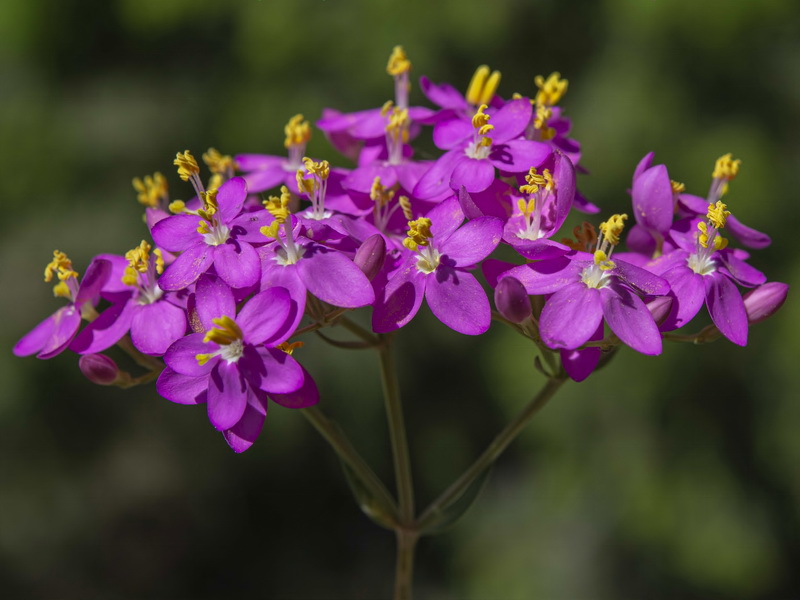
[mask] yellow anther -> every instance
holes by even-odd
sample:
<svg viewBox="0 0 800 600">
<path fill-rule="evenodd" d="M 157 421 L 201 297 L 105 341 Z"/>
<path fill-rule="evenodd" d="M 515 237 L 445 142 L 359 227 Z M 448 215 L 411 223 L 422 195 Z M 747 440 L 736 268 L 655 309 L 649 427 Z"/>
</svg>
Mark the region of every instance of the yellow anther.
<svg viewBox="0 0 800 600">
<path fill-rule="evenodd" d="M 204 337 L 204 342 L 213 342 L 222 345 L 228 345 L 243 338 L 243 334 L 240 328 L 233 319 L 227 316 L 212 319 L 212 321 L 217 327 L 209 330 Z"/>
<path fill-rule="evenodd" d="M 46 267 L 44 273 L 44 281 L 50 283 L 55 275 L 62 283 L 70 278 L 78 278 L 78 273 L 72 267 L 71 261 L 66 254 L 54 249 L 52 261 Z"/>
<path fill-rule="evenodd" d="M 163 273 L 165 265 L 161 249 L 157 249 L 153 250 L 153 254 L 156 258 L 156 273 L 160 275 Z"/>
<path fill-rule="evenodd" d="M 416 250 L 420 246 L 428 246 L 429 241 L 432 237 L 432 233 L 430 232 L 431 222 L 429 218 L 422 218 L 408 222 L 409 229 L 406 237 L 403 242 L 404 247 L 410 250 Z"/>
<path fill-rule="evenodd" d="M 484 84 L 483 89 L 478 102 L 482 104 L 486 104 L 490 103 L 495 94 L 500 82 L 501 74 L 499 71 L 495 70 L 489 77 Z"/>
<path fill-rule="evenodd" d="M 620 240 L 620 235 L 624 228 L 624 221 L 628 219 L 628 214 L 616 214 L 611 216 L 608 220 L 600 224 L 600 230 L 604 237 L 611 245 L 615 246 L 619 244 Z"/>
<path fill-rule="evenodd" d="M 197 211 L 197 214 L 202 217 L 205 221 L 212 222 L 213 216 L 218 211 L 218 204 L 216 199 L 218 191 L 218 189 L 210 189 L 207 191 L 202 193 L 202 197 L 204 204 L 204 208 Z"/>
<path fill-rule="evenodd" d="M 528 217 L 534 213 L 535 207 L 535 199 L 532 198 L 526 202 L 526 199 L 520 198 L 517 203 L 518 208 L 523 216 Z"/>
<path fill-rule="evenodd" d="M 548 126 L 548 122 L 552 116 L 552 111 L 548 106 L 542 105 L 537 105 L 534 120 L 534 128 L 540 132 L 541 139 L 546 140 L 552 139 L 556 133 L 555 129 Z"/>
<path fill-rule="evenodd" d="M 72 295 L 71 291 L 69 287 L 65 281 L 61 281 L 54 286 L 53 291 L 55 297 L 60 297 L 70 299 L 72 299 Z"/>
<path fill-rule="evenodd" d="M 398 200 L 400 206 L 406 220 L 413 220 L 413 215 L 410 199 L 406 196 L 400 196 Z"/>
<path fill-rule="evenodd" d="M 573 233 L 576 239 L 579 243 L 583 244 L 584 248 L 589 248 L 595 245 L 597 241 L 597 234 L 595 228 L 591 223 L 584 221 L 581 225 L 577 226 L 573 229 Z"/>
<path fill-rule="evenodd" d="M 178 174 L 183 181 L 189 181 L 190 178 L 199 174 L 199 166 L 195 159 L 187 149 L 186 151 L 182 153 L 178 152 L 174 161 L 173 164 L 178 167 Z"/>
<path fill-rule="evenodd" d="M 279 236 L 280 223 L 276 219 L 271 225 L 267 226 L 262 226 L 259 230 L 263 235 L 269 238 L 273 239 L 277 239 Z"/>
<path fill-rule="evenodd" d="M 219 151 L 212 147 L 207 152 L 203 154 L 202 158 L 212 173 L 222 175 L 227 175 L 235 170 L 235 162 L 232 156 L 228 155 L 222 155 Z"/>
<path fill-rule="evenodd" d="M 481 65 L 475 71 L 469 85 L 465 96 L 467 101 L 471 104 L 476 105 L 480 104 L 480 100 L 484 86 L 490 74 L 490 68 L 486 65 Z"/>
<path fill-rule="evenodd" d="M 738 174 L 739 168 L 741 163 L 740 159 L 733 160 L 731 152 L 717 159 L 712 177 L 716 179 L 724 179 L 728 181 L 733 180 Z"/>
<path fill-rule="evenodd" d="M 168 208 L 171 213 L 175 214 L 179 214 L 183 212 L 186 208 L 185 203 L 181 200 L 175 200 L 169 204 Z"/>
<path fill-rule="evenodd" d="M 309 196 L 313 194 L 317 187 L 317 181 L 312 177 L 306 177 L 306 173 L 304 169 L 298 169 L 296 173 L 296 181 L 300 192 Z"/>
<path fill-rule="evenodd" d="M 217 191 L 225 181 L 225 177 L 221 174 L 215 173 L 210 177 L 208 187 L 209 191 L 213 190 Z"/>
<path fill-rule="evenodd" d="M 291 194 L 286 186 L 281 186 L 281 197 L 270 196 L 263 204 L 266 210 L 274 217 L 277 224 L 282 224 L 289 218 L 290 212 L 288 208 L 288 205 L 291 199 Z M 264 233 L 263 228 L 262 229 L 262 233 Z"/>
<path fill-rule="evenodd" d="M 137 193 L 137 199 L 139 203 L 148 207 L 154 208 L 159 206 L 161 200 L 167 198 L 168 192 L 168 187 L 166 179 L 160 172 L 156 172 L 153 176 L 146 176 L 143 178 L 133 178 L 132 184 Z"/>
<path fill-rule="evenodd" d="M 395 191 L 382 185 L 380 177 L 378 175 L 374 180 L 370 190 L 370 199 L 382 207 L 387 205 L 393 198 L 395 194 Z"/>
<path fill-rule="evenodd" d="M 560 72 L 554 72 L 546 79 L 540 75 L 536 76 L 534 82 L 539 90 L 536 96 L 535 101 L 537 105 L 546 106 L 552 106 L 557 104 L 566 92 L 568 87 L 568 80 L 560 78 Z"/>
<path fill-rule="evenodd" d="M 714 239 L 714 248 L 717 250 L 721 250 L 727 247 L 728 243 L 727 239 L 722 237 L 721 235 L 717 234 Z"/>
<path fill-rule="evenodd" d="M 389 122 L 386 126 L 385 131 L 395 140 L 400 140 L 404 143 L 408 142 L 409 136 L 409 123 L 408 110 L 395 107 L 389 113 Z"/>
<path fill-rule="evenodd" d="M 597 250 L 594 254 L 594 262 L 601 270 L 605 271 L 614 269 L 616 266 L 614 262 L 609 259 L 605 252 L 601 250 Z"/>
<path fill-rule="evenodd" d="M 387 73 L 392 76 L 396 76 L 410 71 L 412 66 L 402 46 L 398 45 L 394 47 L 387 64 Z"/>
<path fill-rule="evenodd" d="M 287 149 L 293 146 L 297 146 L 302 144 L 306 144 L 311 138 L 311 130 L 309 122 L 304 120 L 303 114 L 297 114 L 292 117 L 284 127 L 284 131 L 286 136 L 284 144 Z"/>
<path fill-rule="evenodd" d="M 305 343 L 301 341 L 291 342 L 285 342 L 278 345 L 277 348 L 282 351 L 289 355 L 292 355 L 294 351 L 303 347 Z"/>
<path fill-rule="evenodd" d="M 202 220 L 198 222 L 197 232 L 203 234 L 208 234 L 212 232 L 212 230 L 209 225 L 208 221 L 204 220 Z"/>
<path fill-rule="evenodd" d="M 712 225 L 717 229 L 721 229 L 725 227 L 727 218 L 731 213 L 727 210 L 727 206 L 721 201 L 717 201 L 716 204 L 709 204 L 707 214 L 707 218 Z"/>
<path fill-rule="evenodd" d="M 684 192 L 685 190 L 685 184 L 678 182 L 674 180 L 670 180 L 672 190 L 674 194 L 680 194 Z"/>
<path fill-rule="evenodd" d="M 472 125 L 474 128 L 479 130 L 483 127 L 487 125 L 490 118 L 490 115 L 485 114 L 483 111 L 489 107 L 485 104 L 481 104 L 472 118 Z"/>
<path fill-rule="evenodd" d="M 487 65 L 481 65 L 476 70 L 469 84 L 465 97 L 468 102 L 473 105 L 488 104 L 494 96 L 500 81 L 501 75 L 499 71 L 491 72 Z"/>
<path fill-rule="evenodd" d="M 215 356 L 215 354 L 196 354 L 195 358 L 199 365 L 202 366 L 206 364 L 209 360 Z"/>
<path fill-rule="evenodd" d="M 330 166 L 327 160 L 323 160 L 319 162 L 315 162 L 311 159 L 307 157 L 302 159 L 307 172 L 315 176 L 321 180 L 325 180 L 329 177 L 330 171 Z"/>
<path fill-rule="evenodd" d="M 387 116 L 393 108 L 394 104 L 393 100 L 389 100 L 384 103 L 384 104 L 381 109 L 381 116 Z"/>
<path fill-rule="evenodd" d="M 542 173 L 539 173 L 535 167 L 531 167 L 525 177 L 527 184 L 520 187 L 520 192 L 527 195 L 536 193 L 542 187 L 551 192 L 555 189 L 555 184 L 549 169 L 544 169 Z"/>
</svg>

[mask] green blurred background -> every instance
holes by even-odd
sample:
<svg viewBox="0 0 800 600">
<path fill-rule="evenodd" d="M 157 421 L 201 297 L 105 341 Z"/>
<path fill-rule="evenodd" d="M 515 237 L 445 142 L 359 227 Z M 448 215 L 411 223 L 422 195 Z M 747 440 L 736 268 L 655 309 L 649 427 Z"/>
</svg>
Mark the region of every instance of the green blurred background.
<svg viewBox="0 0 800 600">
<path fill-rule="evenodd" d="M 81 272 L 93 254 L 129 250 L 146 234 L 130 179 L 160 170 L 169 176 L 174 198 L 190 195 L 170 165 L 178 150 L 282 153 L 282 125 L 297 111 L 314 120 L 326 105 L 348 111 L 381 105 L 393 92 L 384 66 L 393 44 L 404 44 L 418 74 L 463 88 L 481 62 L 503 71 L 500 93 L 533 93 L 533 76 L 559 70 L 571 83 L 563 104 L 584 147 L 582 190 L 608 214 L 628 207 L 627 189 L 635 163 L 650 149 L 690 191 L 705 195 L 715 158 L 729 151 L 744 162 L 727 201 L 741 220 L 772 235 L 774 243 L 751 260 L 772 279 L 798 285 L 800 269 L 795 243 L 800 104 L 800 5 L 794 0 L 659 0 L 435 2 L 380 0 L 3 0 L 0 4 L 0 223 L 2 342 L 7 357 L 0 365 L 0 585 L 4 598 L 378 598 L 390 595 L 394 555 L 394 536 L 373 526 L 352 503 L 334 456 L 300 415 L 275 406 L 255 447 L 235 456 L 209 424 L 204 409 L 172 405 L 148 387 L 126 391 L 96 387 L 81 378 L 74 354 L 47 361 L 14 358 L 9 350 L 17 339 L 60 305 L 40 276 L 54 248 L 67 251 Z M 434 599 L 800 598 L 800 381 L 796 374 L 800 337 L 800 308 L 792 295 L 780 315 L 751 329 L 749 347 L 668 345 L 658 359 L 622 351 L 610 367 L 582 384 L 569 384 L 503 457 L 474 508 L 446 535 L 421 540 L 417 558 L 417 595 Z M 452 333 L 425 313 L 397 337 L 419 501 L 427 504 L 457 475 L 542 383 L 533 368 L 533 348 L 497 327 L 478 340 Z M 392 481 L 375 355 L 335 351 L 312 338 L 300 356 L 323 388 L 322 408 L 340 422 L 388 481 Z M 317 134 L 308 152 L 337 161 L 323 137 Z M 415 84 L 411 102 L 425 103 Z"/>
</svg>

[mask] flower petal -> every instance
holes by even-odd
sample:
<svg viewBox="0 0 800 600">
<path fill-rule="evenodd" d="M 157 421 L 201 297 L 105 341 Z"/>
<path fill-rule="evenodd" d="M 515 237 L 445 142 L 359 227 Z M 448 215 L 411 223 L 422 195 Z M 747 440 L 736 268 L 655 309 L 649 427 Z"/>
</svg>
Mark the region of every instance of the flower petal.
<svg viewBox="0 0 800 600">
<path fill-rule="evenodd" d="M 600 290 L 602 299 L 603 312 L 606 322 L 617 337 L 633 349 L 648 355 L 659 355 L 662 350 L 662 342 L 660 333 L 652 315 L 642 300 L 622 285 L 611 285 Z"/>
<path fill-rule="evenodd" d="M 571 350 L 560 350 L 560 355 L 563 367 L 569 377 L 577 382 L 583 381 L 594 371 L 598 364 L 602 354 L 601 348 L 596 347 Z M 603 339 L 604 333 L 604 328 L 602 322 L 598 327 L 594 334 L 590 337 L 589 341 L 598 341 Z"/>
<path fill-rule="evenodd" d="M 209 377 L 208 398 L 207 402 L 209 419 L 213 426 L 220 431 L 232 428 L 242 417 L 246 408 L 249 388 L 236 363 L 229 363 L 225 360 L 220 360 L 211 372 Z"/>
<path fill-rule="evenodd" d="M 415 316 L 421 305 L 424 296 L 426 277 L 416 268 L 416 260 L 407 261 L 405 266 L 396 272 L 388 281 L 383 291 L 376 300 L 372 317 L 373 330 L 377 333 L 387 333 L 403 327 Z"/>
<path fill-rule="evenodd" d="M 137 305 L 133 300 L 112 305 L 105 310 L 93 321 L 85 327 L 70 345 L 70 349 L 80 354 L 87 354 L 100 352 L 114 345 L 129 331 L 134 311 Z"/>
<path fill-rule="evenodd" d="M 319 392 L 314 380 L 308 372 L 301 366 L 303 372 L 304 378 L 302 386 L 296 391 L 286 394 L 280 394 L 270 393 L 270 399 L 282 406 L 286 408 L 305 408 L 317 404 L 319 400 Z"/>
<path fill-rule="evenodd" d="M 506 273 L 516 278 L 524 285 L 528 294 L 533 295 L 546 294 L 555 292 L 566 286 L 580 281 L 581 273 L 585 266 L 564 256 L 554 258 L 534 263 L 530 263 L 512 268 Z"/>
<path fill-rule="evenodd" d="M 733 343 L 742 346 L 746 346 L 748 334 L 748 323 L 746 311 L 740 292 L 734 283 L 721 273 L 713 273 L 704 278 L 705 282 L 705 298 L 707 307 L 713 322 L 722 334 Z"/>
<path fill-rule="evenodd" d="M 263 369 L 259 374 L 258 387 L 265 392 L 283 394 L 295 392 L 302 387 L 304 380 L 303 369 L 293 357 L 283 351 L 271 348 L 257 348 L 257 355 Z"/>
<path fill-rule="evenodd" d="M 248 395 L 244 413 L 239 421 L 231 428 L 223 431 L 223 436 L 229 447 L 237 453 L 243 452 L 251 447 L 262 431 L 266 416 L 268 402 L 265 394 L 258 390 L 248 389 Z"/>
<path fill-rule="evenodd" d="M 666 165 L 660 164 L 646 170 L 633 180 L 632 196 L 634 216 L 638 224 L 649 230 L 653 230 L 664 234 L 670 229 L 674 216 L 674 195 Z"/>
<path fill-rule="evenodd" d="M 494 143 L 499 144 L 518 137 L 524 133 L 531 119 L 532 113 L 532 106 L 529 98 L 521 98 L 507 102 L 500 110 L 491 115 L 489 122 L 494 128 L 490 135 Z"/>
<path fill-rule="evenodd" d="M 183 214 L 176 214 L 168 217 L 158 222 L 151 230 L 151 234 L 155 243 L 158 247 L 171 252 L 180 252 L 203 241 L 202 235 L 197 231 L 201 218 L 195 215 Z"/>
<path fill-rule="evenodd" d="M 549 158 L 552 152 L 551 147 L 542 142 L 527 140 L 513 140 L 493 145 L 488 160 L 496 167 L 502 171 L 512 173 L 525 173 L 532 167 L 539 167 Z"/>
<path fill-rule="evenodd" d="M 305 247 L 305 253 L 302 259 L 296 265 L 300 279 L 309 291 L 318 298 L 335 306 L 353 308 L 370 305 L 375 301 L 374 293 L 369 281 L 360 269 L 349 259 L 345 255 L 317 244 L 310 244 Z"/>
<path fill-rule="evenodd" d="M 462 94 L 448 83 L 436 84 L 430 81 L 425 75 L 420 78 L 420 86 L 422 91 L 431 102 L 443 108 L 452 109 L 460 109 L 468 107 L 467 101 Z"/>
<path fill-rule="evenodd" d="M 248 192 L 246 183 L 244 178 L 240 177 L 233 177 L 221 185 L 218 190 L 216 200 L 219 207 L 218 213 L 223 223 L 228 223 L 238 216 L 241 211 Z"/>
<path fill-rule="evenodd" d="M 213 247 L 209 246 L 202 241 L 186 249 L 176 259 L 159 278 L 158 284 L 161 289 L 167 291 L 175 291 L 187 288 L 212 266 L 214 260 Z"/>
<path fill-rule="evenodd" d="M 473 135 L 474 130 L 470 122 L 457 118 L 439 121 L 434 127 L 433 132 L 433 140 L 435 145 L 442 150 L 448 150 L 465 147 L 466 143 Z"/>
<path fill-rule="evenodd" d="M 502 234 L 503 224 L 501 220 L 495 217 L 488 216 L 475 218 L 465 224 L 439 244 L 438 249 L 441 253 L 454 261 L 454 266 L 461 267 L 468 267 L 476 264 L 491 254 L 500 242 Z"/>
<path fill-rule="evenodd" d="M 688 267 L 678 266 L 666 272 L 663 277 L 669 282 L 670 288 L 669 294 L 674 300 L 669 315 L 659 328 L 663 331 L 671 331 L 685 325 L 692 320 L 703 305 L 703 300 L 705 296 L 705 286 L 702 275 L 698 275 Z"/>
<path fill-rule="evenodd" d="M 463 270 L 440 265 L 434 273 L 428 276 L 425 294 L 429 307 L 436 317 L 451 329 L 467 335 L 478 335 L 487 331 L 491 321 L 491 309 L 486 293 L 473 275 Z"/>
<path fill-rule="evenodd" d="M 21 338 L 13 348 L 13 353 L 19 357 L 28 356 L 41 350 L 49 340 L 54 333 L 56 313 L 49 316 L 38 324 L 28 333 Z"/>
<path fill-rule="evenodd" d="M 450 187 L 454 190 L 458 190 L 463 186 L 468 192 L 475 193 L 484 191 L 491 185 L 494 180 L 495 174 L 495 168 L 489 160 L 470 158 L 462 155 L 457 160 L 450 178 Z"/>
<path fill-rule="evenodd" d="M 194 293 L 196 313 L 205 332 L 217 326 L 213 323 L 213 319 L 225 316 L 234 318 L 236 314 L 236 302 L 231 288 L 219 278 L 211 275 L 204 275 L 199 278 Z"/>
<path fill-rule="evenodd" d="M 73 305 L 69 305 L 61 308 L 52 315 L 53 323 L 53 328 L 50 336 L 37 356 L 37 358 L 44 359 L 49 359 L 59 354 L 66 349 L 75 336 L 80 326 L 81 320 L 81 315 L 79 310 Z"/>
<path fill-rule="evenodd" d="M 166 352 L 170 345 L 186 333 L 187 325 L 187 320 L 185 311 L 165 300 L 161 300 L 148 305 L 139 306 L 134 312 L 130 327 L 132 344 L 140 351 L 149 355 L 162 355 Z"/>
<path fill-rule="evenodd" d="M 619 259 L 615 255 L 614 260 L 616 267 L 613 272 L 618 278 L 627 284 L 647 295 L 665 295 L 669 293 L 670 287 L 669 282 L 645 269 L 641 268 Z"/>
<path fill-rule="evenodd" d="M 210 353 L 216 350 L 216 346 L 203 341 L 204 333 L 194 333 L 177 340 L 167 350 L 164 356 L 164 360 L 168 367 L 180 374 L 195 377 L 208 375 L 220 359 L 216 356 L 201 366 L 196 359 L 197 355 Z"/>
<path fill-rule="evenodd" d="M 229 239 L 227 243 L 214 247 L 214 264 L 217 274 L 230 286 L 236 288 L 245 288 L 256 284 L 260 278 L 260 260 L 254 248 L 248 242 L 239 242 Z"/>
<path fill-rule="evenodd" d="M 255 345 L 260 344 L 287 329 L 287 321 L 291 315 L 292 302 L 287 288 L 277 287 L 272 287 L 252 297 L 241 310 L 236 318 L 237 324 L 241 327 L 246 342 Z"/>
<path fill-rule="evenodd" d="M 586 343 L 602 322 L 603 310 L 600 292 L 594 288 L 589 288 L 581 282 L 575 282 L 564 287 L 551 296 L 547 301 L 540 316 L 540 331 L 542 339 L 546 345 L 552 348 L 575 349 Z"/>
<path fill-rule="evenodd" d="M 166 367 L 160 375 L 156 383 L 156 389 L 159 395 L 172 402 L 185 405 L 200 404 L 206 403 L 207 399 L 208 379 L 207 375 L 195 377 L 188 376 L 180 374 L 167 367 Z"/>
<path fill-rule="evenodd" d="M 462 149 L 448 151 L 435 161 L 430 168 L 419 180 L 414 188 L 412 195 L 417 198 L 423 200 L 436 200 L 445 198 L 453 192 L 450 186 L 451 176 L 458 160 L 464 156 Z"/>
<path fill-rule="evenodd" d="M 97 257 L 90 263 L 79 285 L 78 291 L 75 298 L 75 305 L 82 306 L 84 302 L 90 302 L 95 305 L 100 296 L 101 290 L 108 280 L 113 269 L 112 263 L 108 260 Z"/>
</svg>

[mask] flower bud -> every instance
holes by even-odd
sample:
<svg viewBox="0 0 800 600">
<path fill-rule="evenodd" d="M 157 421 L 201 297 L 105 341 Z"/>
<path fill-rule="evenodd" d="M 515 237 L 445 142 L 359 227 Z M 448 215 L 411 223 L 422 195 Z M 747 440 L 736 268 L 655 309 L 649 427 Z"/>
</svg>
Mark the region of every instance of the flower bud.
<svg viewBox="0 0 800 600">
<path fill-rule="evenodd" d="M 382 235 L 378 234 L 374 234 L 364 241 L 357 251 L 354 258 L 354 262 L 368 278 L 370 281 L 374 278 L 383 266 L 386 253 L 386 244 Z"/>
<path fill-rule="evenodd" d="M 118 379 L 120 375 L 119 369 L 114 360 L 102 354 L 87 354 L 80 357 L 79 362 L 79 367 L 84 376 L 92 382 L 101 385 L 113 385 Z"/>
<path fill-rule="evenodd" d="M 504 277 L 498 283 L 494 295 L 495 304 L 501 315 L 510 321 L 517 323 L 521 323 L 530 317 L 532 312 L 529 296 L 522 283 L 517 279 L 513 277 Z"/>
<path fill-rule="evenodd" d="M 756 323 L 764 320 L 776 312 L 783 304 L 787 296 L 789 287 L 788 284 L 777 282 L 768 282 L 750 291 L 744 295 L 743 299 L 749 323 Z"/>
<path fill-rule="evenodd" d="M 657 325 L 661 325 L 669 315 L 673 304 L 673 298 L 669 296 L 656 296 L 646 303 L 646 305 Z"/>
</svg>

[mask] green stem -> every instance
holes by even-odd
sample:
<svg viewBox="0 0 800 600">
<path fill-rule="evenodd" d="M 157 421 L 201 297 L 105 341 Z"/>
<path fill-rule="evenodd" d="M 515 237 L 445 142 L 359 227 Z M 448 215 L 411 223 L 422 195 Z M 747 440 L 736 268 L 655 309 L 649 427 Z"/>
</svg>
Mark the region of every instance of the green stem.
<svg viewBox="0 0 800 600">
<path fill-rule="evenodd" d="M 396 524 L 397 518 L 397 512 L 396 503 L 384 484 L 353 446 L 351 442 L 335 423 L 330 419 L 317 407 L 308 407 L 300 411 L 329 444 L 339 457 L 351 470 L 355 472 L 381 505 L 373 509 L 392 513 L 384 516 Z"/>
<path fill-rule="evenodd" d="M 117 342 L 117 346 L 119 347 L 125 352 L 140 366 L 148 370 L 160 373 L 166 367 L 160 358 L 143 354 L 134 347 L 132 343 L 129 335 L 126 335 Z"/>
<path fill-rule="evenodd" d="M 547 403 L 565 381 L 565 377 L 556 377 L 548 380 L 546 384 L 540 391 L 525 407 L 494 439 L 486 449 L 472 465 L 423 512 L 418 521 L 419 525 L 418 529 L 424 531 L 425 525 L 441 511 L 461 496 L 480 475 L 495 462 L 508 446 L 526 426 L 529 422 Z"/>
<path fill-rule="evenodd" d="M 379 348 L 381 375 L 389 428 L 398 497 L 401 526 L 411 526 L 414 521 L 414 493 L 411 472 L 410 459 L 398 382 L 391 339 L 389 335 L 380 335 L 379 338 L 384 342 Z"/>
<path fill-rule="evenodd" d="M 395 578 L 394 600 L 411 600 L 412 596 L 413 566 L 415 545 L 420 535 L 415 531 L 399 528 L 397 530 L 397 552 Z"/>
<path fill-rule="evenodd" d="M 339 324 L 352 333 L 356 335 L 369 344 L 373 346 L 378 346 L 381 342 L 378 338 L 367 330 L 348 318 L 343 316 L 339 319 L 338 324 Z"/>
</svg>

